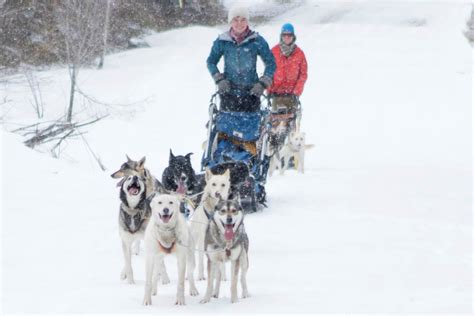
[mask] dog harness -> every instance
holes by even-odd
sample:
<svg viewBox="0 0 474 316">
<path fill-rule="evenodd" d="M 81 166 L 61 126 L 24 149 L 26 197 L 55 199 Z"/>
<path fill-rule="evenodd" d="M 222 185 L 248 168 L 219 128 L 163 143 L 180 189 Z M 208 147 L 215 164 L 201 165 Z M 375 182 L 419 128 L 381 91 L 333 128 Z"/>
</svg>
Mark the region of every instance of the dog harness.
<svg viewBox="0 0 474 316">
<path fill-rule="evenodd" d="M 176 235 L 174 231 L 175 227 L 165 228 L 160 227 L 160 226 L 155 223 L 157 230 L 163 235 L 164 235 L 172 240 L 168 245 L 170 246 L 164 246 L 160 240 L 157 241 L 159 247 L 164 253 L 168 254 L 172 253 L 176 245 L 176 243 L 180 243 L 179 242 L 176 237 Z"/>
<path fill-rule="evenodd" d="M 230 257 L 231 253 L 231 250 L 239 243 L 242 238 L 242 234 L 240 234 L 238 238 L 234 241 L 226 242 L 224 246 L 221 242 L 219 242 L 214 236 L 214 234 L 211 234 L 211 236 L 214 242 L 221 248 L 225 251 L 227 257 Z M 242 220 L 237 227 L 235 231 L 238 231 L 243 222 L 243 218 Z M 214 222 L 217 227 L 217 224 L 212 214 L 212 219 Z"/>
<path fill-rule="evenodd" d="M 122 219 L 125 227 L 128 232 L 133 234 L 140 230 L 143 224 L 147 219 L 148 208 L 145 205 L 145 209 L 139 209 L 139 211 L 134 215 L 132 215 L 127 211 L 131 209 L 122 203 L 121 208 L 120 216 Z"/>
</svg>

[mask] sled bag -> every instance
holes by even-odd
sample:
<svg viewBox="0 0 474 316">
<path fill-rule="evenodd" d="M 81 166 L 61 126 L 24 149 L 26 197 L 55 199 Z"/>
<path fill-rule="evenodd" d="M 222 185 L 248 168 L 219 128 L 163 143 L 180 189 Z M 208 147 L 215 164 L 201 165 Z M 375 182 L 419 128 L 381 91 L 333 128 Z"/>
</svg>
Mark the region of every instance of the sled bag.
<svg viewBox="0 0 474 316">
<path fill-rule="evenodd" d="M 260 130 L 261 114 L 258 112 L 228 112 L 222 111 L 217 114 L 216 119 L 216 127 L 217 131 L 225 134 L 230 137 L 243 141 L 254 141 L 258 139 L 260 135 Z"/>
</svg>

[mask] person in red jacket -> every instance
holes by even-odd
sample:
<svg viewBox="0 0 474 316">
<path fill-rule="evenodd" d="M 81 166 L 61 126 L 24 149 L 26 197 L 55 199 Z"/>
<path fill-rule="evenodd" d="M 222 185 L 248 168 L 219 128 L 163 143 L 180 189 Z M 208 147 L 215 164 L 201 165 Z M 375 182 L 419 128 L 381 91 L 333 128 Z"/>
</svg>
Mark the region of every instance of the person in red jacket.
<svg viewBox="0 0 474 316">
<path fill-rule="evenodd" d="M 267 90 L 272 100 L 272 108 L 274 111 L 281 107 L 285 107 L 289 109 L 293 109 L 297 107 L 299 102 L 299 98 L 302 94 L 307 77 L 307 62 L 303 51 L 295 44 L 296 38 L 293 25 L 288 22 L 282 26 L 280 39 L 280 43 L 271 49 L 275 59 L 277 67 L 273 79 L 273 85 Z"/>
</svg>

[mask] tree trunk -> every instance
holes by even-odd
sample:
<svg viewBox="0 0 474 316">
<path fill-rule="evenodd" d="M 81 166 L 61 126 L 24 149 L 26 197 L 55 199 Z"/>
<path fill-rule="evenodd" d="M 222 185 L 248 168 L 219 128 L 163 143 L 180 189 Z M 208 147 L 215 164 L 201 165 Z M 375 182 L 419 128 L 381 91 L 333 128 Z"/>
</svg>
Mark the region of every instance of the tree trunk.
<svg viewBox="0 0 474 316">
<path fill-rule="evenodd" d="M 107 0 L 106 10 L 105 15 L 104 29 L 103 38 L 103 49 L 102 53 L 98 67 L 98 69 L 102 69 L 103 67 L 105 56 L 107 48 L 107 40 L 109 23 L 110 7 L 111 0 Z"/>
<path fill-rule="evenodd" d="M 71 123 L 72 119 L 72 113 L 74 101 L 75 88 L 76 82 L 76 65 L 74 64 L 70 67 L 72 67 L 72 72 L 70 72 L 71 87 L 70 90 L 70 97 L 68 111 L 67 118 L 67 122 Z"/>
</svg>

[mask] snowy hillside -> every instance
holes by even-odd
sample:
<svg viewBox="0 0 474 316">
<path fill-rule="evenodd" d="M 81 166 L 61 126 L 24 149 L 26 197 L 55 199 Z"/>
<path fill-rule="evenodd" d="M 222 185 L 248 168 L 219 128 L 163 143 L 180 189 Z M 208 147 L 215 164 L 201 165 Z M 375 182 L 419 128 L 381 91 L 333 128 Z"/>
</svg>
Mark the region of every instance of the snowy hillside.
<svg viewBox="0 0 474 316">
<path fill-rule="evenodd" d="M 14 76 L 0 90 L 0 97 L 12 100 L 3 110 L 2 153 L 2 309 L 4 313 L 297 313 L 470 313 L 472 296 L 472 152 L 472 72 L 471 49 L 462 34 L 471 6 L 461 3 L 308 2 L 256 28 L 272 46 L 277 43 L 281 23 L 293 22 L 299 43 L 309 62 L 309 79 L 302 97 L 303 111 L 302 129 L 308 142 L 317 146 L 308 152 L 305 175 L 290 172 L 270 178 L 267 185 L 269 208 L 246 217 L 245 224 L 250 240 L 250 267 L 247 279 L 251 297 L 230 305 L 230 282 L 222 283 L 221 298 L 206 305 L 198 304 L 205 290 L 205 282 L 196 282 L 201 296 L 186 296 L 187 306 L 173 306 L 177 279 L 175 258 L 166 258 L 171 284 L 161 286 L 152 306 L 141 306 L 144 292 L 144 254 L 133 257 L 136 285 L 125 284 L 119 278 L 123 263 L 117 222 L 119 203 L 116 182 L 108 176 L 124 162 L 126 154 L 135 159 L 147 156 L 146 166 L 159 178 L 168 161 L 169 148 L 179 155 L 194 151 L 193 164 L 198 169 L 205 132 L 208 101 L 215 88 L 204 64 L 214 38 L 226 28 L 190 27 L 152 35 L 146 38 L 151 47 L 108 55 L 103 70 L 83 69 L 79 76 L 81 88 L 96 99 L 114 105 L 106 108 L 86 103 L 76 110 L 77 119 L 96 113 L 111 115 L 90 128 L 84 137 L 108 170 L 101 172 L 81 138 L 70 142 L 59 160 L 22 146 L 21 137 L 7 132 L 35 120 L 30 91 L 21 75 Z M 46 105 L 45 121 L 64 115 L 69 85 L 66 69 L 58 68 L 37 72 Z"/>
</svg>

